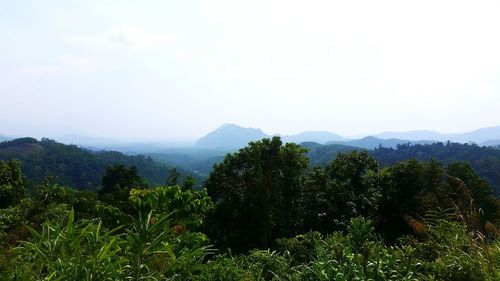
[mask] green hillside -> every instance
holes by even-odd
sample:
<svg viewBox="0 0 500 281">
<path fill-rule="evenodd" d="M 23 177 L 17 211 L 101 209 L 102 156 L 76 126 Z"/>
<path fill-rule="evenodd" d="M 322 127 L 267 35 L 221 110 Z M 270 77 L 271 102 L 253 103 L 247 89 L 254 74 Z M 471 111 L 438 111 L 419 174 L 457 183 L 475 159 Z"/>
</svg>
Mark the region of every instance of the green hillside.
<svg viewBox="0 0 500 281">
<path fill-rule="evenodd" d="M 171 167 L 156 162 L 149 157 L 139 156 L 130 156 L 119 152 L 107 151 L 101 151 L 95 152 L 72 145 L 61 144 L 49 139 L 43 139 L 39 141 L 33 138 L 22 138 L 0 143 L 0 160 L 7 160 L 16 159 L 21 161 L 22 165 L 22 169 L 27 178 L 34 184 L 42 182 L 46 177 L 54 177 L 57 182 L 69 186 L 79 189 L 95 189 L 101 187 L 101 181 L 105 171 L 106 167 L 116 164 L 121 164 L 125 166 L 135 166 L 142 177 L 152 185 L 163 184 L 168 177 Z"/>
</svg>

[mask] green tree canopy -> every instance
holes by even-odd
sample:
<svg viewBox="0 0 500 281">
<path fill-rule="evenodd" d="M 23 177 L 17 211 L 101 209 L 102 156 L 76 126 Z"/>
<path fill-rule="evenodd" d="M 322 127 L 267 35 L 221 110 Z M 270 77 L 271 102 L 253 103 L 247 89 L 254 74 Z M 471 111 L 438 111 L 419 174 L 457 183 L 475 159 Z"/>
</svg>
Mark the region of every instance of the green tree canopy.
<svg viewBox="0 0 500 281">
<path fill-rule="evenodd" d="M 147 185 L 143 178 L 138 175 L 138 172 L 135 166 L 129 168 L 118 164 L 119 165 L 108 166 L 102 180 L 102 188 L 100 191 L 100 199 L 109 204 L 114 205 L 124 211 L 128 212 L 132 211 L 132 207 L 129 203 L 129 197 L 130 191 L 134 188 L 146 188 Z"/>
<path fill-rule="evenodd" d="M 7 162 L 3 161 L 0 161 L 0 209 L 6 208 L 12 205 L 18 204 L 22 199 L 26 197 L 25 180 L 20 167 L 20 162 L 12 160 Z"/>
<path fill-rule="evenodd" d="M 127 191 L 135 187 L 145 187 L 145 182 L 138 174 L 137 168 L 134 166 L 128 168 L 123 165 L 117 164 L 118 165 L 109 166 L 106 170 L 105 174 L 102 180 L 102 188 L 101 193 L 111 193 L 124 190 Z"/>
<path fill-rule="evenodd" d="M 256 247 L 263 248 L 269 247 L 276 238 L 290 235 L 296 232 L 298 221 L 298 207 L 300 195 L 305 176 L 308 170 L 308 159 L 305 155 L 306 150 L 295 144 L 291 143 L 283 144 L 279 136 L 264 140 L 252 142 L 246 147 L 233 154 L 228 154 L 222 163 L 215 165 L 205 184 L 209 194 L 217 205 L 213 217 L 214 224 L 212 230 L 219 245 L 228 246 L 235 250 L 244 250 Z"/>
</svg>

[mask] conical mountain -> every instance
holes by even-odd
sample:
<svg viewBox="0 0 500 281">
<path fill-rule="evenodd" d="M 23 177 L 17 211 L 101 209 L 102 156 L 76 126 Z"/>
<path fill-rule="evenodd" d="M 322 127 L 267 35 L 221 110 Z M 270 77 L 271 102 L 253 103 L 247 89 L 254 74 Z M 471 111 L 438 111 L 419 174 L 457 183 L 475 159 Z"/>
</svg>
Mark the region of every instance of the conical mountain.
<svg viewBox="0 0 500 281">
<path fill-rule="evenodd" d="M 266 134 L 260 129 L 250 128 L 246 128 L 233 124 L 225 124 L 201 138 L 197 140 L 196 145 L 200 147 L 211 148 L 228 148 L 232 149 L 239 148 L 246 146 L 250 141 L 254 141 L 259 140 L 270 136 Z"/>
</svg>

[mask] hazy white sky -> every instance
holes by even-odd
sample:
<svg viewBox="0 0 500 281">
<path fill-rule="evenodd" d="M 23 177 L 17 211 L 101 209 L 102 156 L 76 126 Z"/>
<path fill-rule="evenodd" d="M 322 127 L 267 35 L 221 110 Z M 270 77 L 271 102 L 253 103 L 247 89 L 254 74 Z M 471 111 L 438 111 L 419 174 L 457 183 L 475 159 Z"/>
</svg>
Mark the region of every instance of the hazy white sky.
<svg viewBox="0 0 500 281">
<path fill-rule="evenodd" d="M 480 127 L 500 125 L 500 1 L 372 1 L 255 1 L 187 1 L 148 0 L 140 1 L 80 0 L 42 1 L 0 0 L 0 134 L 14 135 L 55 136 L 71 133 L 118 138 L 154 139 L 200 136 L 227 122 L 260 128 L 266 132 L 288 134 L 308 130 L 328 130 L 348 136 L 398 130 L 429 129 L 445 132 L 462 132 Z"/>
</svg>

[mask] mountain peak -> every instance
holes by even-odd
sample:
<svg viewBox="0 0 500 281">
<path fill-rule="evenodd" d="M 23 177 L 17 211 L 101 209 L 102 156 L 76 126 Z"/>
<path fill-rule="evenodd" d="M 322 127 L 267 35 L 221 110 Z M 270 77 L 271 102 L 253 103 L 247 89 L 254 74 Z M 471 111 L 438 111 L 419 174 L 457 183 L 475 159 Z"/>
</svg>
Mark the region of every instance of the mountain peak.
<svg viewBox="0 0 500 281">
<path fill-rule="evenodd" d="M 254 141 L 270 137 L 270 135 L 266 134 L 260 129 L 250 127 L 246 128 L 232 123 L 226 123 L 216 129 L 200 139 L 196 142 L 197 146 L 211 148 L 240 148 L 246 146 L 250 141 Z M 306 131 L 298 134 L 282 136 L 283 141 L 297 143 L 310 142 L 325 143 L 329 141 L 341 141 L 345 140 L 343 137 L 334 133 L 326 131 Z"/>
<path fill-rule="evenodd" d="M 244 128 L 233 123 L 226 123 L 217 128 L 219 129 L 230 128 L 235 127 L 242 128 Z"/>
<path fill-rule="evenodd" d="M 233 123 L 226 123 L 216 129 L 215 131 L 222 130 L 254 130 L 263 132 L 262 131 L 262 130 L 257 128 L 247 127 L 243 127 Z"/>
<path fill-rule="evenodd" d="M 247 145 L 250 141 L 254 141 L 259 140 L 270 136 L 266 134 L 260 129 L 246 128 L 230 123 L 226 123 L 215 130 L 211 132 L 205 136 L 197 140 L 196 145 L 201 147 L 220 148 L 229 148 L 233 149 L 242 147 Z"/>
</svg>

